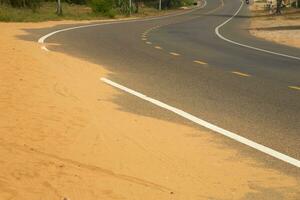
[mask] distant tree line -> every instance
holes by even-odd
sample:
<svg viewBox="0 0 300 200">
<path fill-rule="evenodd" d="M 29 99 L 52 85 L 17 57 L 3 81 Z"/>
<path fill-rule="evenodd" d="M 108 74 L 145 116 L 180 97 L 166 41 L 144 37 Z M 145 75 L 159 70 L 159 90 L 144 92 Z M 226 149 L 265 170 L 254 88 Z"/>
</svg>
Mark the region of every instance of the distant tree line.
<svg viewBox="0 0 300 200">
<path fill-rule="evenodd" d="M 141 6 L 145 6 L 149 7 L 158 8 L 159 2 L 159 0 L 132 0 L 132 4 L 130 8 L 129 1 L 130 0 L 90 0 L 90 4 L 92 8 L 95 12 L 107 13 L 109 15 L 113 15 L 115 11 L 116 12 L 119 12 L 123 14 L 129 14 L 130 12 L 134 13 L 138 13 L 140 9 Z M 162 0 L 162 9 L 167 9 L 174 8 L 186 5 L 190 5 L 194 3 L 194 0 Z"/>
<path fill-rule="evenodd" d="M 113 16 L 117 13 L 125 14 L 134 13 L 138 13 L 142 5 L 150 7 L 158 8 L 158 4 L 159 0 L 132 0 L 132 4 L 130 8 L 129 4 L 129 0 L 60 0 L 63 2 L 71 4 L 75 4 L 86 5 L 92 8 L 93 11 L 97 13 L 102 13 L 109 16 Z M 43 2 L 58 2 L 58 0 L 0 0 L 0 4 L 4 4 L 9 5 L 16 8 L 30 8 L 34 11 L 40 7 Z M 162 9 L 168 9 L 193 4 L 195 0 L 162 0 Z"/>
</svg>

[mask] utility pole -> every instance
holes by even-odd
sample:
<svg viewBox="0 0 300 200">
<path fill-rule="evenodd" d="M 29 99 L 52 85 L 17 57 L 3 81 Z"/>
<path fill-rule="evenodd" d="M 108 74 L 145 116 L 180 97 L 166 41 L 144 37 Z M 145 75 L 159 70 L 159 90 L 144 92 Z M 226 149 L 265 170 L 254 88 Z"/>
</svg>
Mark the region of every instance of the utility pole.
<svg viewBox="0 0 300 200">
<path fill-rule="evenodd" d="M 130 17 L 131 15 L 132 10 L 131 12 L 132 5 L 132 0 L 129 0 L 129 13 Z"/>
<path fill-rule="evenodd" d="M 61 0 L 57 0 L 57 15 L 61 16 L 62 15 L 62 11 Z"/>
<path fill-rule="evenodd" d="M 161 8 L 162 0 L 159 0 L 159 11 L 161 11 Z"/>
</svg>

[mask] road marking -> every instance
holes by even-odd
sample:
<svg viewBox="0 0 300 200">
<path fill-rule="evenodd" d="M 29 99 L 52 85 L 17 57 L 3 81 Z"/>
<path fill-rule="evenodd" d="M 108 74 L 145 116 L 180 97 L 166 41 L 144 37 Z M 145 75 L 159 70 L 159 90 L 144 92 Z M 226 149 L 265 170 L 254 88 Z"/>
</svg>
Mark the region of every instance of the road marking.
<svg viewBox="0 0 300 200">
<path fill-rule="evenodd" d="M 232 71 L 231 73 L 241 76 L 246 77 L 251 77 L 249 76 L 251 75 L 247 74 L 240 72 L 236 71 Z"/>
<path fill-rule="evenodd" d="M 203 65 L 208 64 L 204 62 L 199 60 L 196 60 L 192 62 Z"/>
<path fill-rule="evenodd" d="M 188 11 L 181 12 L 179 13 L 162 16 L 156 17 L 152 17 L 144 19 L 132 19 L 122 20 L 110 22 L 105 22 L 98 24 L 91 24 L 78 26 L 67 28 L 57 30 L 49 33 L 45 35 L 38 39 L 38 43 L 42 44 L 45 43 L 45 40 L 54 35 L 59 33 L 77 29 L 92 27 L 109 25 L 114 24 L 130 23 L 137 22 L 151 21 L 156 20 L 168 18 L 183 15 L 188 14 L 196 11 L 203 8 L 207 5 L 207 2 L 204 0 L 204 4 L 201 5 L 194 9 L 192 9 Z"/>
<path fill-rule="evenodd" d="M 234 14 L 233 16 L 232 16 L 221 24 L 215 28 L 215 32 L 217 36 L 223 40 L 224 40 L 233 44 L 244 47 L 259 51 L 271 54 L 276 55 L 293 59 L 300 60 L 300 57 L 293 56 L 281 53 L 274 52 L 269 50 L 259 48 L 244 44 L 240 43 L 234 41 L 224 37 L 224 36 L 220 34 L 220 28 L 227 24 L 229 22 L 239 13 L 242 8 L 244 4 L 244 1 L 241 1 L 241 4 L 239 8 Z"/>
<path fill-rule="evenodd" d="M 171 55 L 176 56 L 180 56 L 180 54 L 174 52 L 170 52 Z"/>
<path fill-rule="evenodd" d="M 152 42 L 147 41 L 146 44 L 152 44 Z"/>
<path fill-rule="evenodd" d="M 155 46 L 155 48 L 161 50 L 163 48 L 159 46 Z"/>
<path fill-rule="evenodd" d="M 290 89 L 300 90 L 300 87 L 296 86 L 289 86 Z"/>
<path fill-rule="evenodd" d="M 143 41 L 146 41 L 148 39 L 146 38 L 142 38 Z"/>
<path fill-rule="evenodd" d="M 46 51 L 49 52 L 49 48 L 48 50 L 46 46 L 42 46 L 41 49 Z"/>
<path fill-rule="evenodd" d="M 160 107 L 170 111 L 178 115 L 199 125 L 205 127 L 218 133 L 229 138 L 253 148 L 264 153 L 283 161 L 300 168 L 300 160 L 298 160 L 289 156 L 255 142 L 250 140 L 235 133 L 229 131 L 210 123 L 177 108 L 171 106 L 162 102 L 147 96 L 131 89 L 114 82 L 106 78 L 99 79 L 107 84 L 140 98 L 153 104 Z"/>
</svg>

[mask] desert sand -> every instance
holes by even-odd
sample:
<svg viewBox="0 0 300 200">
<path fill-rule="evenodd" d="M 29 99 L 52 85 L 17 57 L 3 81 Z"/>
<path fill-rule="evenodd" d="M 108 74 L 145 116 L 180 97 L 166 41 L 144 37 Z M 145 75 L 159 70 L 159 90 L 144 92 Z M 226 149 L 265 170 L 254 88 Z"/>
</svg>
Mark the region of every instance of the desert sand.
<svg viewBox="0 0 300 200">
<path fill-rule="evenodd" d="M 165 200 L 169 199 L 184 200 L 219 199 L 299 199 L 300 184 L 296 177 L 283 173 L 276 169 L 265 166 L 261 161 L 246 155 L 241 156 L 234 143 L 205 129 L 139 115 L 124 111 L 121 106 L 113 102 L 114 98 L 122 98 L 123 93 L 103 83 L 98 79 L 111 73 L 101 66 L 60 53 L 43 51 L 36 41 L 23 40 L 21 36 L 27 36 L 26 29 L 35 29 L 62 24 L 67 22 L 49 22 L 45 23 L 1 23 L 0 48 L 0 184 L 0 200 L 115 200 L 119 199 L 138 200 Z M 230 142 L 231 146 L 223 144 Z M 133 101 L 142 101 L 134 98 Z"/>
</svg>

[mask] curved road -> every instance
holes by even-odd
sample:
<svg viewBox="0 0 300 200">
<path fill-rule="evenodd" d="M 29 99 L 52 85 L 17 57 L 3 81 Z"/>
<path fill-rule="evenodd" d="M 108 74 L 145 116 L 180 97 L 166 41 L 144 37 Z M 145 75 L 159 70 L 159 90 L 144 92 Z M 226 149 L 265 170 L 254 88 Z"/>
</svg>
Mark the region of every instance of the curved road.
<svg viewBox="0 0 300 200">
<path fill-rule="evenodd" d="M 219 126 L 299 160 L 300 156 L 300 90 L 296 90 L 300 85 L 300 60 L 274 55 L 235 45 L 219 38 L 215 33 L 215 28 L 233 15 L 239 8 L 242 3 L 238 0 L 210 0 L 205 7 L 186 14 L 161 19 L 112 24 L 91 27 L 62 32 L 47 39 L 47 42 L 61 44 L 57 46 L 46 46 L 52 51 L 59 51 L 83 58 L 106 67 L 111 72 L 109 79 L 199 117 Z M 300 57 L 300 49 L 283 46 L 255 38 L 249 35 L 248 31 L 249 15 L 247 6 L 243 5 L 242 9 L 235 18 L 220 29 L 220 33 L 225 37 L 232 40 L 257 47 L 293 56 Z M 126 111 L 186 124 L 193 126 L 195 125 L 168 112 L 127 94 L 123 94 L 114 100 Z M 233 146 L 238 149 L 242 156 L 254 156 L 265 164 L 282 170 L 288 173 L 299 174 L 298 169 L 287 164 L 232 141 L 224 139 L 224 146 Z"/>
</svg>

